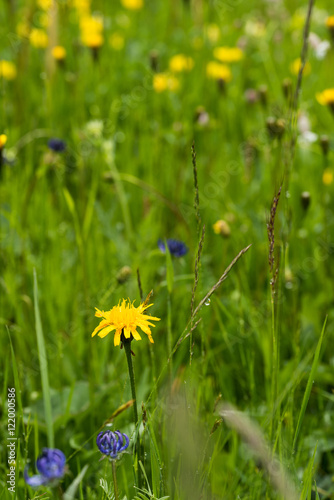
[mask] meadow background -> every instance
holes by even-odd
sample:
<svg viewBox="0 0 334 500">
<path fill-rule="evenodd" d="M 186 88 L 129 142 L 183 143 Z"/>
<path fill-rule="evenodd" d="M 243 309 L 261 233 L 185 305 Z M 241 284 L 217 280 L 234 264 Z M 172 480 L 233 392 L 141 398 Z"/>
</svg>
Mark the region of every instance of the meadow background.
<svg viewBox="0 0 334 500">
<path fill-rule="evenodd" d="M 103 461 L 94 441 L 100 429 L 119 429 L 131 436 L 130 447 L 116 463 L 120 498 L 221 499 L 266 499 L 283 498 L 267 475 L 268 460 L 255 450 L 260 438 L 246 420 L 237 430 L 219 408 L 222 401 L 231 403 L 261 429 L 262 437 L 295 487 L 295 499 L 334 498 L 333 289 L 333 112 L 315 96 L 334 85 L 334 47 L 326 19 L 334 13 L 330 0 L 316 1 L 309 30 L 318 36 L 309 45 L 296 118 L 291 120 L 292 96 L 296 86 L 307 8 L 307 1 L 246 1 L 242 0 L 138 1 L 0 1 L 0 14 L 1 282 L 1 500 L 15 497 L 7 490 L 7 388 L 16 387 L 16 498 L 58 498 L 73 485 L 65 499 L 113 499 L 113 481 L 110 462 Z M 139 303 L 138 269 L 144 298 L 153 289 L 151 314 L 162 319 L 153 330 L 154 345 L 146 338 L 133 344 L 143 465 L 146 475 L 138 491 L 134 466 L 135 429 L 130 405 L 112 417 L 131 397 L 125 352 L 114 346 L 112 333 L 104 339 L 90 336 L 98 322 L 94 308 L 109 310 L 124 297 Z M 43 447 L 52 445 L 66 453 L 68 471 L 58 488 L 29 489 L 22 478 L 26 463 L 35 474 L 35 461 Z M 218 81 L 206 65 L 215 60 L 214 49 L 240 46 L 243 57 L 215 70 L 224 81 Z M 272 203 L 282 185 L 282 189 L 275 216 L 274 298 L 268 261 L 269 247 L 267 231 Z M 186 330 L 191 313 L 192 296 L 196 307 L 240 251 L 251 244 Z M 189 252 L 181 258 L 162 253 L 156 242 L 173 237 L 186 243 Z M 66 141 L 66 150 L 57 153 L 47 146 L 51 137 Z M 62 57 L 51 51 L 56 45 L 66 48 Z M 194 185 L 194 162 L 196 166 L 199 204 Z M 169 60 L 182 53 L 173 70 Z M 51 405 L 52 421 L 47 416 L 48 401 Z M 322 41 L 331 44 L 321 52 Z M 189 336 L 190 327 L 201 320 Z M 191 148 L 194 140 L 196 163 Z"/>
</svg>

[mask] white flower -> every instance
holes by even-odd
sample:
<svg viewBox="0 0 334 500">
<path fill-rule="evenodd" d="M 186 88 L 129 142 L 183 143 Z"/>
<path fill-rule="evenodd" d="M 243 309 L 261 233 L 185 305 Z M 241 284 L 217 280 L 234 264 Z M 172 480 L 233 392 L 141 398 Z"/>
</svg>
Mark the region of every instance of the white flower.
<svg viewBox="0 0 334 500">
<path fill-rule="evenodd" d="M 309 42 L 314 52 L 315 56 L 318 60 L 322 60 L 326 57 L 327 52 L 330 48 L 330 43 L 327 39 L 322 41 L 318 35 L 314 33 L 310 33 L 309 38 Z"/>
<path fill-rule="evenodd" d="M 311 124 L 308 116 L 305 112 L 301 112 L 298 117 L 298 121 L 297 123 L 300 134 L 299 138 L 299 142 L 304 143 L 313 143 L 317 141 L 318 139 L 318 135 L 311 131 Z"/>
<path fill-rule="evenodd" d="M 96 138 L 101 138 L 103 133 L 103 129 L 104 125 L 102 120 L 92 120 L 88 122 L 87 123 L 85 127 L 85 132 L 92 137 L 98 139 Z"/>
<path fill-rule="evenodd" d="M 307 131 L 300 135 L 300 142 L 305 143 L 313 143 L 317 141 L 318 139 L 318 135 L 315 133 L 311 131 Z"/>
</svg>

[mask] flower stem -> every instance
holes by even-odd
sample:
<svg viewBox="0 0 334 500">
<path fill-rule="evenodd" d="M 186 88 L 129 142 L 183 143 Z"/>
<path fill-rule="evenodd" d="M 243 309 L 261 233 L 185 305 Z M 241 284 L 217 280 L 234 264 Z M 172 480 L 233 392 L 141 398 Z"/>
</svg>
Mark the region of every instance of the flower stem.
<svg viewBox="0 0 334 500">
<path fill-rule="evenodd" d="M 168 293 L 167 306 L 168 304 L 167 325 L 167 341 L 168 351 L 169 363 L 168 367 L 169 375 L 169 381 L 171 386 L 172 384 L 172 314 L 171 299 L 171 295 L 172 294 Z"/>
<path fill-rule="evenodd" d="M 134 416 L 135 429 L 137 436 L 137 440 L 135 450 L 137 457 L 139 463 L 141 452 L 140 441 L 139 428 L 136 393 L 134 372 L 133 367 L 132 361 L 131 346 L 131 342 L 126 340 L 123 343 L 127 359 L 129 375 L 131 388 L 132 398 L 134 400 L 133 404 Z M 141 486 L 141 473 L 138 467 L 138 475 L 137 479 L 139 489 Z"/>
<path fill-rule="evenodd" d="M 131 343 L 126 341 L 123 343 L 127 359 L 129 375 L 131 388 L 132 398 L 134 401 L 133 405 L 134 415 L 134 423 L 137 428 L 138 422 L 137 402 L 136 395 L 135 380 L 131 354 Z"/>
<path fill-rule="evenodd" d="M 113 476 L 114 490 L 114 494 L 115 500 L 119 500 L 118 491 L 117 482 L 116 465 L 116 464 L 115 460 L 112 460 L 112 472 Z"/>
</svg>

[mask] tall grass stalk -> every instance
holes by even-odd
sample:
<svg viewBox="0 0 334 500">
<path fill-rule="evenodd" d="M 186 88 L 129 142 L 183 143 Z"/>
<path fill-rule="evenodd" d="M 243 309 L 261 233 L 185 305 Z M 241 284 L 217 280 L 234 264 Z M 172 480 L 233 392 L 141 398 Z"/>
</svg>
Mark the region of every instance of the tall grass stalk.
<svg viewBox="0 0 334 500">
<path fill-rule="evenodd" d="M 168 357 L 170 358 L 169 367 L 169 373 L 170 385 L 172 382 L 172 370 L 173 372 L 171 355 L 172 349 L 172 298 L 174 279 L 174 271 L 172 259 L 166 240 L 165 241 L 166 267 L 167 291 L 168 295 L 167 300 L 167 345 Z"/>
<path fill-rule="evenodd" d="M 137 483 L 139 488 L 141 485 L 141 474 L 140 470 L 138 466 L 138 461 L 140 460 L 141 456 L 140 429 L 140 424 L 138 418 L 137 400 L 136 393 L 135 378 L 132 360 L 131 343 L 130 339 L 126 339 L 122 342 L 125 350 L 127 360 L 130 383 L 133 402 L 133 412 L 135 428 L 136 441 L 135 452 L 137 472 Z"/>
</svg>

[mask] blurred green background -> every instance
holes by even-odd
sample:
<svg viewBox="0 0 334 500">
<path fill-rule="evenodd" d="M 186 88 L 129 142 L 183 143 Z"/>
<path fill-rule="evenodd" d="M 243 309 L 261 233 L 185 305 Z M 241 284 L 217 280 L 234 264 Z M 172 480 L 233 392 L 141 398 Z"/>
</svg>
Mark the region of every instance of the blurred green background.
<svg viewBox="0 0 334 500">
<path fill-rule="evenodd" d="M 1 407 L 1 498 L 12 498 L 7 489 L 7 387 L 17 387 L 17 425 L 16 498 L 37 498 L 46 488 L 33 492 L 25 486 L 22 472 L 29 458 L 32 473 L 34 461 L 48 441 L 35 323 L 33 269 L 37 275 L 39 306 L 46 352 L 55 447 L 64 451 L 70 471 L 60 485 L 64 492 L 87 464 L 88 468 L 73 498 L 111 498 L 99 481 L 105 480 L 112 490 L 112 476 L 109 462 L 100 462 L 94 439 L 106 420 L 131 397 L 124 352 L 113 346 L 112 334 L 104 339 L 90 337 L 97 324 L 94 308 L 109 310 L 123 297 L 141 303 L 136 274 L 139 268 L 144 297 L 153 289 L 151 314 L 162 319 L 153 330 L 154 345 L 147 340 L 132 343 L 140 414 L 146 410 L 145 425 L 141 426 L 145 470 L 154 498 L 190 499 L 281 498 L 238 435 L 218 419 L 214 409 L 217 398 L 233 403 L 257 422 L 303 498 L 331 498 L 334 492 L 333 373 L 333 143 L 331 103 L 320 105 L 319 94 L 333 86 L 334 70 L 333 37 L 325 19 L 334 14 L 332 1 L 317 1 L 312 14 L 307 66 L 304 71 L 296 122 L 291 124 L 292 95 L 295 89 L 307 10 L 307 2 L 220 0 L 155 2 L 134 0 L 106 2 L 72 1 L 0 1 L 0 7 L 1 177 Z M 196 215 L 191 146 L 194 140 L 196 150 L 200 216 L 205 232 L 195 304 L 200 301 L 243 247 L 253 244 L 198 316 L 203 318 L 193 333 L 179 344 L 170 364 L 168 338 L 175 347 L 189 320 L 199 235 Z M 283 184 L 275 220 L 275 258 L 278 269 L 274 329 L 279 339 L 277 390 L 273 395 L 272 313 L 267 228 L 272 200 Z M 167 290 L 166 257 L 157 246 L 158 239 L 175 238 L 184 242 L 190 251 L 182 258 L 173 257 L 173 285 Z M 135 498 L 132 450 L 117 463 L 120 497 Z M 314 366 L 314 381 L 295 448 L 293 443 L 315 351 L 326 316 L 327 324 L 319 360 Z M 113 426 L 135 438 L 130 407 L 114 419 Z M 218 61 L 216 47 L 241 48 L 240 61 Z M 211 60 L 228 67 L 224 81 L 209 76 L 207 66 Z M 65 140 L 66 150 L 57 153 L 47 146 L 51 137 Z M 171 57 L 181 54 L 178 70 L 171 70 Z M 64 46 L 66 54 L 58 60 L 52 48 Z M 225 228 L 217 235 L 212 225 L 223 219 Z M 297 136 L 294 158 L 290 153 L 294 132 Z M 46 493 L 56 498 L 58 489 Z"/>
</svg>

